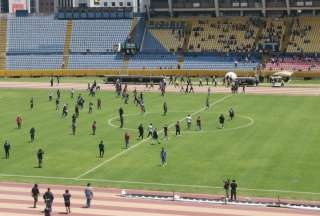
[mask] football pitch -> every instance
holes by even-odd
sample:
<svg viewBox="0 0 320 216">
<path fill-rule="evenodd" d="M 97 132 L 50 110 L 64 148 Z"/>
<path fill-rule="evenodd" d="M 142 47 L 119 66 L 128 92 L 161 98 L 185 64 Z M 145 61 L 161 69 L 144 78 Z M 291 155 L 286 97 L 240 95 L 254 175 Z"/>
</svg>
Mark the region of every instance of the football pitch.
<svg viewBox="0 0 320 216">
<path fill-rule="evenodd" d="M 319 98 L 308 96 L 239 95 L 214 94 L 210 96 L 211 109 L 205 109 L 206 94 L 191 94 L 167 93 L 164 98 L 158 93 L 144 93 L 146 113 L 142 114 L 135 104 L 131 93 L 128 106 L 112 92 L 98 92 L 96 97 L 90 97 L 86 91 L 76 91 L 75 98 L 80 92 L 86 101 L 77 123 L 76 135 L 72 135 L 71 126 L 71 116 L 74 110 L 75 99 L 71 99 L 69 91 L 63 91 L 59 111 L 55 110 L 55 93 L 52 103 L 48 99 L 48 90 L 0 90 L 0 120 L 1 124 L 0 139 L 2 146 L 5 140 L 9 140 L 11 144 L 10 160 L 2 159 L 0 163 L 0 181 L 18 181 L 34 183 L 78 184 L 82 185 L 89 181 L 95 185 L 111 187 L 222 194 L 223 178 L 237 179 L 240 196 L 263 196 L 315 200 L 320 200 L 320 183 L 319 160 L 320 148 L 319 127 L 320 117 L 317 112 L 320 108 Z M 146 136 L 148 124 L 152 123 L 160 133 L 160 144 L 153 144 L 151 139 L 139 140 L 137 127 L 142 122 L 144 126 Z M 43 168 L 36 168 L 37 164 L 36 153 L 39 148 L 45 150 Z M 164 167 L 160 166 L 160 151 L 163 146 L 167 149 L 168 166 Z M 88 114 L 88 104 L 91 100 L 96 105 L 98 97 L 102 100 L 102 110 L 97 110 L 95 105 L 92 114 Z M 102 139 L 106 147 L 104 158 L 98 158 L 98 144 Z M 119 128 L 118 108 L 124 108 L 124 129 Z M 69 116 L 61 119 L 61 106 L 65 103 L 69 104 Z M 218 129 L 218 117 L 222 113 L 226 118 L 225 129 Z M 175 136 L 174 125 L 178 119 L 181 123 L 182 136 Z M 124 149 L 124 132 L 130 133 L 130 149 Z M 36 128 L 36 139 L 34 143 L 30 143 L 29 131 L 32 126 Z M 201 116 L 203 129 L 199 132 L 194 128 L 197 116 Z M 193 117 L 192 128 L 188 130 L 184 119 L 189 113 Z M 169 126 L 169 140 L 163 140 L 162 128 L 165 124 Z M 15 121 L 17 115 L 21 115 L 23 119 L 22 129 L 17 129 Z M 235 110 L 235 120 L 228 120 L 228 111 L 231 107 Z M 97 135 L 91 135 L 91 123 L 97 121 Z M 163 101 L 167 102 L 169 110 L 166 116 L 162 116 Z M 29 99 L 34 96 L 35 105 L 32 111 L 29 107 Z"/>
</svg>

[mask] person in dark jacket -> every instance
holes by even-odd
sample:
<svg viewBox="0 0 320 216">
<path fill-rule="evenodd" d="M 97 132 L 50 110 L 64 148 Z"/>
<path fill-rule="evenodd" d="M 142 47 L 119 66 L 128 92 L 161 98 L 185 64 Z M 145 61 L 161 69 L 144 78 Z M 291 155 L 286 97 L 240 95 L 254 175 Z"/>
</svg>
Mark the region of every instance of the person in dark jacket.
<svg viewBox="0 0 320 216">
<path fill-rule="evenodd" d="M 164 147 L 163 146 L 160 154 L 161 160 L 161 166 L 166 166 L 167 164 L 167 153 Z"/>
<path fill-rule="evenodd" d="M 142 141 L 144 138 L 144 128 L 142 124 L 140 124 L 138 128 L 139 133 L 139 137 L 137 138 L 140 138 Z"/>
<path fill-rule="evenodd" d="M 32 127 L 29 132 L 30 133 L 31 143 L 34 142 L 35 137 L 35 133 L 36 131 L 34 127 Z"/>
<path fill-rule="evenodd" d="M 37 184 L 36 184 L 32 187 L 31 194 L 32 196 L 34 201 L 33 206 L 33 208 L 37 208 L 38 196 L 39 198 L 40 192 Z"/>
<path fill-rule="evenodd" d="M 103 158 L 104 156 L 104 149 L 105 147 L 102 140 L 101 141 L 98 147 L 99 147 L 99 154 L 100 158 Z"/>
<path fill-rule="evenodd" d="M 238 186 L 235 180 L 232 180 L 232 183 L 230 184 L 231 190 L 231 201 L 236 200 L 237 200 L 237 186 Z"/>
<path fill-rule="evenodd" d="M 42 168 L 42 164 L 44 152 L 42 149 L 39 149 L 37 153 L 38 165 L 39 168 Z"/>
<path fill-rule="evenodd" d="M 54 198 L 54 196 L 52 192 L 51 192 L 49 187 L 45 193 L 44 192 L 43 198 L 45 202 L 46 206 L 46 208 L 48 208 L 51 213 L 52 211 L 52 206 Z"/>
<path fill-rule="evenodd" d="M 6 140 L 4 144 L 5 159 L 9 159 L 10 150 L 11 146 L 9 142 Z"/>
</svg>

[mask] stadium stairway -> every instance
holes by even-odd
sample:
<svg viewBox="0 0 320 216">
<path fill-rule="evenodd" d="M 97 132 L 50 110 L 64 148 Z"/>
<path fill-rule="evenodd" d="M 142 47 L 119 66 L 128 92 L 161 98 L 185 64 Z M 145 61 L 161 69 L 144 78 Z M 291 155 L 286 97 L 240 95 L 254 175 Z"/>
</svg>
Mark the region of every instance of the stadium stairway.
<svg viewBox="0 0 320 216">
<path fill-rule="evenodd" d="M 64 52 L 64 57 L 63 59 L 64 63 L 63 68 L 64 69 L 68 68 L 69 60 L 70 49 L 71 43 L 71 38 L 73 29 L 73 25 L 72 20 L 68 20 L 67 24 L 67 28 L 65 41 Z"/>
<path fill-rule="evenodd" d="M 285 29 L 286 27 L 285 31 L 283 41 L 282 40 L 281 52 L 286 52 L 287 48 L 289 44 L 292 30 L 294 22 L 293 19 L 287 19 Z"/>
<path fill-rule="evenodd" d="M 182 48 L 183 52 L 187 52 L 188 50 L 188 45 L 190 40 L 192 29 L 193 23 L 191 22 L 187 22 L 186 30 L 185 33 L 185 37 L 184 42 Z"/>
<path fill-rule="evenodd" d="M 0 44 L 0 69 L 5 69 L 6 67 L 6 58 L 7 40 L 7 18 L 5 17 L 0 19 L 0 39 L 1 37 Z"/>
</svg>

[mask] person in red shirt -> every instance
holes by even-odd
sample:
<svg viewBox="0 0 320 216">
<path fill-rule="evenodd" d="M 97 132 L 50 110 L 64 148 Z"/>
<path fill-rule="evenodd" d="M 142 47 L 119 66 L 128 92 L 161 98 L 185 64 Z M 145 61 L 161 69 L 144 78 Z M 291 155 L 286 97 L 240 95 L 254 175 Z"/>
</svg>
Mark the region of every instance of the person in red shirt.
<svg viewBox="0 0 320 216">
<path fill-rule="evenodd" d="M 92 135 L 95 135 L 96 131 L 96 121 L 94 121 L 92 125 Z"/>
<path fill-rule="evenodd" d="M 22 122 L 22 118 L 19 114 L 16 118 L 16 122 L 18 129 L 21 129 Z"/>
<path fill-rule="evenodd" d="M 125 140 L 125 148 L 128 149 L 130 136 L 129 135 L 127 131 L 124 136 Z"/>
</svg>

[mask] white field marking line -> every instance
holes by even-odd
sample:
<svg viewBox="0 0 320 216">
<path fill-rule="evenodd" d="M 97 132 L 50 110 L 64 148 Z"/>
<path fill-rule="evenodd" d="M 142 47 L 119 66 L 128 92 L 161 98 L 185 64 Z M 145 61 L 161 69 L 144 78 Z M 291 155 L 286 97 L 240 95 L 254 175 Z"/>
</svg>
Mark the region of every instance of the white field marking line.
<svg viewBox="0 0 320 216">
<path fill-rule="evenodd" d="M 109 183 L 135 184 L 146 185 L 161 186 L 180 187 L 197 188 L 218 189 L 224 189 L 220 186 L 212 186 L 200 185 L 178 184 L 164 183 L 135 181 L 119 180 L 101 179 L 85 178 L 80 179 L 68 177 L 62 177 L 42 176 L 38 176 L 20 175 L 10 174 L 0 173 L 0 178 L 3 177 L 18 177 L 25 178 L 44 179 L 61 180 L 82 181 L 93 182 L 104 183 L 102 182 Z M 239 191 L 251 191 L 262 192 L 277 193 L 298 194 L 316 195 L 320 195 L 320 193 L 314 192 L 293 191 L 289 190 L 266 189 L 244 188 L 238 188 Z"/>
<path fill-rule="evenodd" d="M 79 179 L 96 170 L 102 166 L 125 154 L 133 149 L 137 148 L 139 146 L 147 141 L 151 139 L 151 137 L 144 139 L 132 146 L 127 149 L 116 154 L 110 158 L 102 162 L 96 166 L 90 169 L 75 178 Z M 222 102 L 232 96 L 233 95 L 228 95 L 216 101 L 209 105 L 212 106 L 221 102 Z M 191 114 L 191 116 L 195 115 L 201 112 L 207 108 L 205 106 L 197 111 Z M 174 122 L 167 127 L 170 128 L 174 126 L 176 122 Z M 185 120 L 186 117 L 183 118 L 178 121 L 182 121 Z M 159 134 L 163 133 L 163 131 L 162 129 L 159 133 Z"/>
<path fill-rule="evenodd" d="M 146 115 L 153 114 L 160 114 L 161 116 L 161 113 L 153 112 L 147 112 L 143 114 L 140 111 L 139 113 L 135 113 L 124 115 L 125 117 L 132 116 Z M 114 128 L 119 128 L 119 125 L 116 125 L 112 123 L 114 120 L 118 119 L 118 116 L 115 116 L 111 118 L 108 121 L 108 125 Z M 170 113 L 191 113 L 196 111 L 170 111 Z M 124 127 L 120 129 L 124 130 L 137 131 L 138 129 L 129 128 Z"/>
<path fill-rule="evenodd" d="M 185 134 L 189 134 L 206 133 L 211 133 L 224 132 L 236 130 L 247 128 L 251 126 L 255 123 L 254 119 L 248 116 L 238 115 L 238 117 L 249 120 L 249 123 L 232 128 L 227 128 L 215 130 L 209 130 L 193 131 L 189 131 L 187 130 L 182 132 Z"/>
</svg>

